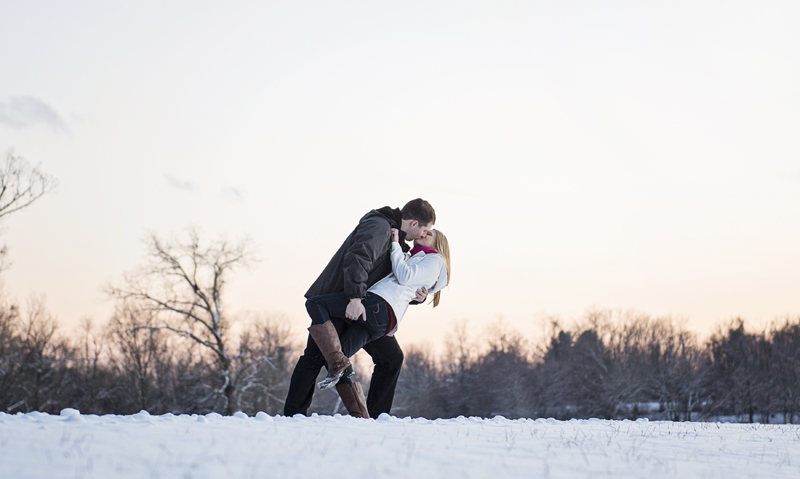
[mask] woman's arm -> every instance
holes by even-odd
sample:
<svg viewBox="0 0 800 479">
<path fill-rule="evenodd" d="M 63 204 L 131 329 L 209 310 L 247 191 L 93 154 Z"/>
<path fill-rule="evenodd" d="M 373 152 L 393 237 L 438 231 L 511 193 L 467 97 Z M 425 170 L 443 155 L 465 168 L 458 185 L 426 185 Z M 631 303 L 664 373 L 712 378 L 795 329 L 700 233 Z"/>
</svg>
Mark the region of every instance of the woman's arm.
<svg viewBox="0 0 800 479">
<path fill-rule="evenodd" d="M 409 266 L 408 257 L 402 252 L 399 243 L 393 243 L 391 252 L 392 270 L 399 284 L 404 285 L 411 283 L 415 283 L 424 282 L 426 286 L 434 283 L 438 279 L 442 258 L 437 254 L 428 254 L 422 260 Z"/>
<path fill-rule="evenodd" d="M 412 305 L 416 304 L 420 304 L 424 302 L 428 295 L 428 291 L 426 287 L 422 286 L 421 288 L 417 289 L 415 298 L 411 302 Z M 393 244 L 399 244 L 399 229 L 392 228 L 392 238 Z M 404 253 L 403 255 L 403 260 L 408 258 Z M 391 260 L 391 254 L 390 257 Z"/>
</svg>

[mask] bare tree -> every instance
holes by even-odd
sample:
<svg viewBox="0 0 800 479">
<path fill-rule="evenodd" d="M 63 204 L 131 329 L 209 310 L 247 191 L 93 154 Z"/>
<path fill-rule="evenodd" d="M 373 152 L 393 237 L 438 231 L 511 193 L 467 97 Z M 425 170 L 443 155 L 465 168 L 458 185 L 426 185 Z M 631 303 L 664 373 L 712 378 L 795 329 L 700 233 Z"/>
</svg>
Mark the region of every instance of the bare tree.
<svg viewBox="0 0 800 479">
<path fill-rule="evenodd" d="M 230 275 L 237 269 L 249 265 L 253 260 L 253 253 L 247 240 L 234 244 L 224 240 L 218 240 L 206 245 L 201 240 L 196 230 L 190 230 L 188 241 L 171 240 L 166 241 L 153 234 L 148 240 L 149 250 L 146 264 L 138 271 L 125 275 L 123 287 L 108 286 L 107 293 L 113 298 L 137 302 L 146 310 L 158 312 L 160 323 L 152 326 L 144 325 L 137 327 L 154 330 L 167 330 L 191 340 L 204 348 L 213 355 L 221 384 L 216 392 L 223 396 L 225 413 L 232 414 L 236 409 L 234 363 L 236 359 L 229 336 L 230 318 L 224 313 L 223 298 Z"/>
<path fill-rule="evenodd" d="M 150 393 L 156 361 L 165 356 L 166 343 L 160 339 L 161 331 L 146 328 L 156 325 L 156 313 L 152 311 L 143 311 L 139 306 L 133 306 L 128 302 L 121 302 L 107 325 L 106 334 L 113 346 L 110 356 L 111 363 L 122 380 L 120 386 L 126 398 L 132 402 L 136 410 L 149 410 L 152 406 L 150 399 Z"/>
<path fill-rule="evenodd" d="M 441 386 L 441 375 L 437 366 L 430 344 L 412 344 L 405 347 L 403 369 L 398 382 L 397 392 L 393 407 L 393 411 L 398 415 L 424 416 L 431 417 L 433 410 L 433 398 L 435 389 Z"/>
<path fill-rule="evenodd" d="M 109 343 L 108 363 L 116 378 L 116 412 L 128 413 L 146 410 L 152 413 L 204 411 L 210 401 L 202 399 L 209 395 L 208 380 L 197 378 L 207 369 L 205 360 L 193 350 L 201 348 L 194 341 L 158 327 L 161 323 L 160 313 L 140 304 L 129 301 L 120 301 L 106 328 L 106 337 Z"/>
<path fill-rule="evenodd" d="M 15 402 L 14 390 L 17 385 L 17 378 L 22 362 L 21 342 L 19 337 L 20 319 L 19 309 L 16 305 L 3 302 L 0 305 L 0 409 L 5 409 L 7 405 Z"/>
<path fill-rule="evenodd" d="M 775 348 L 776 358 L 772 373 L 775 379 L 773 393 L 783 414 L 783 423 L 794 423 L 796 413 L 800 407 L 800 317 L 792 318 L 784 318 L 781 323 L 772 323 L 771 328 L 770 339 Z"/>
<path fill-rule="evenodd" d="M 24 326 L 24 340 L 28 347 L 26 366 L 33 370 L 32 381 L 26 385 L 28 390 L 28 407 L 32 410 L 40 410 L 45 404 L 44 394 L 48 377 L 52 374 L 53 370 L 48 361 L 48 349 L 52 346 L 57 325 L 56 318 L 45 309 L 44 298 L 30 298 Z"/>
<path fill-rule="evenodd" d="M 88 318 L 83 318 L 80 325 L 78 341 L 75 350 L 72 364 L 75 377 L 73 387 L 80 388 L 80 397 L 79 406 L 82 411 L 95 412 L 100 412 L 98 403 L 108 395 L 110 389 L 106 380 L 105 382 L 106 371 L 101 357 L 106 349 L 105 338 L 102 334 L 98 335 L 92 320 Z"/>
<path fill-rule="evenodd" d="M 30 205 L 45 194 L 53 190 L 57 183 L 55 179 L 41 171 L 39 166 L 32 166 L 20 156 L 15 155 L 12 148 L 6 152 L 6 159 L 0 170 L 0 218 L 20 210 Z"/>
<path fill-rule="evenodd" d="M 762 377 L 759 370 L 760 362 L 759 345 L 765 341 L 764 333 L 752 333 L 745 330 L 744 322 L 740 317 L 725 325 L 718 327 L 718 331 L 709 339 L 707 347 L 710 351 L 714 388 L 717 393 L 716 399 L 721 411 L 733 414 L 752 423 L 759 409 L 758 399 L 766 378 Z"/>
<path fill-rule="evenodd" d="M 244 411 L 252 414 L 258 411 L 266 411 L 270 413 L 277 413 L 282 410 L 291 375 L 292 356 L 296 349 L 288 322 L 279 316 L 259 315 L 240 336 L 239 345 L 239 352 L 235 357 L 236 403 Z"/>
<path fill-rule="evenodd" d="M 8 410 L 20 409 L 28 411 L 55 411 L 58 407 L 58 398 L 66 377 L 63 373 L 73 353 L 66 340 L 56 334 L 58 327 L 56 317 L 46 310 L 44 296 L 35 296 L 30 298 L 21 325 L 20 343 L 22 355 L 21 374 L 18 380 L 20 395 L 17 402 L 11 405 Z"/>
<path fill-rule="evenodd" d="M 468 370 L 477 360 L 477 356 L 476 345 L 470 337 L 469 330 L 470 330 L 468 320 L 462 320 L 452 322 L 452 333 L 445 337 L 445 371 L 452 373 L 462 373 Z"/>
<path fill-rule="evenodd" d="M 13 149 L 8 149 L 4 163 L 0 167 L 0 219 L 29 206 L 45 194 L 53 190 L 57 184 L 56 180 L 42 171 L 39 166 L 32 166 L 20 156 L 15 155 Z M 4 244 L 0 249 L 0 272 L 3 268 L 3 261 L 7 252 L 7 248 Z"/>
<path fill-rule="evenodd" d="M 479 358 L 475 364 L 474 383 L 479 386 L 473 392 L 473 405 L 471 413 L 488 416 L 500 414 L 506 417 L 521 417 L 528 416 L 533 412 L 535 395 L 529 381 L 531 374 L 532 366 L 527 342 L 519 331 L 509 326 L 501 317 L 485 328 L 484 337 L 489 350 Z"/>
</svg>

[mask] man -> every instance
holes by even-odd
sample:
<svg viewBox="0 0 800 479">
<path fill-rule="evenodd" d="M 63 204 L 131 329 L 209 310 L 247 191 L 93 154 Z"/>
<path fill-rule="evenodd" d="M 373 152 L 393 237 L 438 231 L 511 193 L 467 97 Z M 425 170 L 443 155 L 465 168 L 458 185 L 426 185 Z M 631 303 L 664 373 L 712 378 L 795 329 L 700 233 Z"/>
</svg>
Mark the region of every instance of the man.
<svg viewBox="0 0 800 479">
<path fill-rule="evenodd" d="M 367 319 L 361 300 L 366 296 L 367 289 L 392 272 L 391 258 L 392 228 L 399 229 L 400 243 L 406 252 L 409 246 L 404 242 L 417 239 L 429 233 L 435 222 L 435 211 L 426 200 L 416 199 L 409 202 L 401 209 L 385 207 L 367 213 L 347 238 L 305 295 L 306 299 L 318 295 L 345 292 L 350 301 L 345 313 L 349 320 Z M 382 413 L 389 413 L 403 360 L 403 354 L 396 339 L 391 336 L 385 336 L 367 344 L 363 349 L 371 356 L 375 365 L 365 406 L 371 417 L 376 418 Z M 298 413 L 307 415 L 312 400 L 316 379 L 325 361 L 313 339 L 309 336 L 306 349 L 299 359 L 293 372 L 283 414 L 290 416 Z M 361 386 L 344 376 L 336 386 L 348 411 L 352 414 L 358 410 L 357 397 Z M 426 292 L 418 291 L 418 299 L 424 299 Z M 339 322 L 338 328 L 345 326 Z"/>
</svg>

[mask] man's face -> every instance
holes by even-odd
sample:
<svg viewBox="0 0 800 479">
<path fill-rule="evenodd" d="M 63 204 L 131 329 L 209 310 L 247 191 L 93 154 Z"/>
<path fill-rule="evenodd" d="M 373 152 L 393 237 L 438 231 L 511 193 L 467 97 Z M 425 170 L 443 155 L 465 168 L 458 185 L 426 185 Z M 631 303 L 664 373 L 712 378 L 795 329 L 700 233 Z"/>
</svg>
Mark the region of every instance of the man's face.
<svg viewBox="0 0 800 479">
<path fill-rule="evenodd" d="M 430 233 L 434 226 L 432 222 L 426 225 L 422 225 L 416 220 L 412 220 L 406 230 L 406 240 L 410 240 L 409 241 L 418 239 Z"/>
<path fill-rule="evenodd" d="M 414 241 L 414 246 L 422 246 L 431 248 L 435 248 L 435 231 L 431 230 L 419 238 Z"/>
</svg>

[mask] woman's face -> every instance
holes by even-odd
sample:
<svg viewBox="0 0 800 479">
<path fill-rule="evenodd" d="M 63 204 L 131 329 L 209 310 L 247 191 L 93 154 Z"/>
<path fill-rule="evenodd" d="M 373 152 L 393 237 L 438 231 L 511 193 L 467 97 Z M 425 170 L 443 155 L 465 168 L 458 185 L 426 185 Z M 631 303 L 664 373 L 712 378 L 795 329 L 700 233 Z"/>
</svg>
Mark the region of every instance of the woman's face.
<svg viewBox="0 0 800 479">
<path fill-rule="evenodd" d="M 415 246 L 423 246 L 431 248 L 435 248 L 435 230 L 429 230 L 424 233 L 422 237 L 419 238 L 414 241 Z"/>
</svg>

